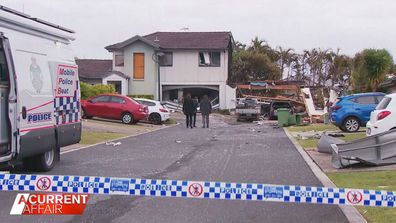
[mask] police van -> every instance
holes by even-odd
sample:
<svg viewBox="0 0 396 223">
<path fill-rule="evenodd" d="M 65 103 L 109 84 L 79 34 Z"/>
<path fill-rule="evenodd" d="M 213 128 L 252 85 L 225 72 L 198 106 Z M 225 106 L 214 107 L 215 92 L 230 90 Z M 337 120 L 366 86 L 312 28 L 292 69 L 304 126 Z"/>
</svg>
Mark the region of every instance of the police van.
<svg viewBox="0 0 396 223">
<path fill-rule="evenodd" d="M 74 31 L 11 9 L 0 5 L 0 149 L 0 163 L 7 163 L 12 165 L 16 163 L 23 162 L 25 168 L 41 171 L 49 171 L 59 159 L 60 147 L 78 143 L 81 137 L 80 91 L 79 86 L 78 71 L 70 45 L 73 40 Z"/>
</svg>

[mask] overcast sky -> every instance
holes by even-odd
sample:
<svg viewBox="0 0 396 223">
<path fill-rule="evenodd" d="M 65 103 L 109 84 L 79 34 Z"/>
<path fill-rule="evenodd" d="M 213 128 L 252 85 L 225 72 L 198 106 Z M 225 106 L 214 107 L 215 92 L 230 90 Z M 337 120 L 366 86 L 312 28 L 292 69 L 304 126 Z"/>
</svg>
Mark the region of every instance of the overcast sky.
<svg viewBox="0 0 396 223">
<path fill-rule="evenodd" d="M 76 31 L 76 40 L 74 44 L 76 55 L 81 58 L 108 58 L 112 56 L 103 48 L 108 45 L 125 40 L 135 35 L 143 35 L 158 31 L 179 31 L 184 27 L 189 27 L 189 31 L 232 31 L 235 40 L 248 44 L 255 35 L 267 41 L 272 47 L 280 46 L 294 49 L 298 52 L 317 47 L 324 49 L 330 48 L 335 49 L 340 48 L 342 52 L 351 55 L 365 48 L 385 48 L 395 56 L 396 52 L 396 1 L 392 0 L 269 0 L 148 0 L 0 0 L 0 4 L 72 29 Z"/>
</svg>

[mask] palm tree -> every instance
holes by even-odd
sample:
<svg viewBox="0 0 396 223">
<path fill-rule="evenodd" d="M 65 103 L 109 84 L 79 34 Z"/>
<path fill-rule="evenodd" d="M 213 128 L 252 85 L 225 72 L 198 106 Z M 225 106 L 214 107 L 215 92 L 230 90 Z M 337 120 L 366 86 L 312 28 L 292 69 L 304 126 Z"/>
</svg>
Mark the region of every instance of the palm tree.
<svg viewBox="0 0 396 223">
<path fill-rule="evenodd" d="M 291 74 L 291 70 L 292 58 L 294 54 L 294 50 L 290 48 L 284 49 L 283 48 L 279 46 L 277 51 L 276 52 L 278 56 L 278 61 L 277 61 L 280 68 L 282 78 L 283 77 L 286 66 L 288 68 L 287 79 L 289 79 Z"/>
</svg>

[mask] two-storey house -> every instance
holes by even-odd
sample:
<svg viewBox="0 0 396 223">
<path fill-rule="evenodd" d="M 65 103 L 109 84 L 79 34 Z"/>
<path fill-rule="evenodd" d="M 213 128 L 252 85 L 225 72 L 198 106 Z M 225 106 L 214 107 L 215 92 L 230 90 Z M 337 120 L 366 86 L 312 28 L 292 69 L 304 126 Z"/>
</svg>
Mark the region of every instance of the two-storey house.
<svg viewBox="0 0 396 223">
<path fill-rule="evenodd" d="M 227 85 L 227 80 L 230 74 L 232 58 L 232 44 L 233 38 L 231 32 L 156 32 L 145 36 L 135 36 L 122 42 L 105 47 L 110 52 L 113 54 L 113 70 L 117 71 L 129 76 L 128 85 L 128 94 L 133 95 L 154 95 L 155 99 L 165 101 L 170 101 L 179 100 L 186 94 L 190 94 L 199 98 L 206 94 L 213 100 L 218 102 L 221 109 L 226 109 L 235 108 L 235 104 L 236 90 Z"/>
</svg>

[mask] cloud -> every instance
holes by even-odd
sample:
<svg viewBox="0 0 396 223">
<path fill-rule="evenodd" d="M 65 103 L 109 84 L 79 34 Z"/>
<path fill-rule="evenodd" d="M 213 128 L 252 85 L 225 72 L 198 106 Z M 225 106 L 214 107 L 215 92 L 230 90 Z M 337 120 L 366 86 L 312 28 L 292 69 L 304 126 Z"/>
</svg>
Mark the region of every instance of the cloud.
<svg viewBox="0 0 396 223">
<path fill-rule="evenodd" d="M 16 0 L 0 0 L 0 4 L 19 10 L 23 10 L 29 14 L 67 27 L 76 30 L 77 39 L 73 45 L 77 56 L 83 58 L 110 58 L 110 54 L 104 49 L 105 46 L 127 39 L 137 34 L 143 35 L 157 31 L 179 31 L 183 27 L 189 27 L 191 31 L 208 31 L 221 30 L 232 31 L 235 39 L 242 42 L 247 43 L 255 36 L 265 39 L 273 46 L 280 46 L 293 48 L 299 51 L 315 47 L 336 49 L 341 48 L 342 52 L 352 55 L 365 48 L 385 48 L 395 55 L 396 51 L 396 43 L 393 39 L 396 34 L 396 30 L 392 28 L 396 21 L 394 14 L 395 2 L 391 0 L 376 1 L 372 0 L 301 0 L 297 1 L 289 0 L 246 0 L 242 1 L 224 0 L 213 1 L 209 0 L 191 1 L 181 0 L 114 0 L 110 1 L 100 0 L 32 0 L 28 1 Z"/>
</svg>

